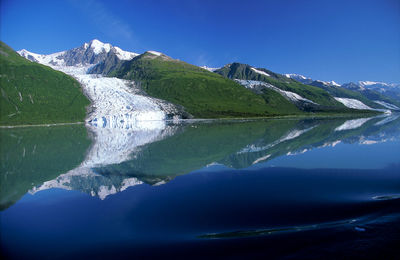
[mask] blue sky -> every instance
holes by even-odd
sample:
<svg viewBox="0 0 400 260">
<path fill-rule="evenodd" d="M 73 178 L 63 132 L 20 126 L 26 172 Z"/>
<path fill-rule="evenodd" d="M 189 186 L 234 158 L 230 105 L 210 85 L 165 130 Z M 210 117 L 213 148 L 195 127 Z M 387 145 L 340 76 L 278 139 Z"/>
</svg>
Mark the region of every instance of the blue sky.
<svg viewBox="0 0 400 260">
<path fill-rule="evenodd" d="M 149 50 L 156 50 L 178 59 L 197 65 L 205 65 L 216 67 L 235 61 L 250 64 L 256 67 L 263 67 L 279 73 L 297 73 L 323 80 L 334 80 L 340 83 L 362 80 L 382 81 L 400 83 L 400 0 L 334 0 L 330 1 L 312 0 L 238 1 L 234 0 L 220 1 L 199 0 L 195 1 L 171 0 L 110 1 L 90 0 L 43 1 L 1 0 L 1 39 L 16 50 L 24 48 L 33 52 L 46 54 L 76 47 L 95 38 L 118 46 L 123 49 L 140 53 Z"/>
</svg>

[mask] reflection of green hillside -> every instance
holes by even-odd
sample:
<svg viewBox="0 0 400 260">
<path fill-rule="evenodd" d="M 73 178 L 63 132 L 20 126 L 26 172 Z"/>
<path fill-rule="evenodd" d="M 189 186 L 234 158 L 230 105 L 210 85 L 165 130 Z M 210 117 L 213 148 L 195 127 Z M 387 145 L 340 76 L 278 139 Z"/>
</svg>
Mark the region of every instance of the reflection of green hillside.
<svg viewBox="0 0 400 260">
<path fill-rule="evenodd" d="M 341 131 L 335 131 L 335 129 L 346 121 L 352 119 L 315 120 L 308 123 L 306 121 L 298 123 L 295 129 L 305 129 L 314 124 L 315 127 L 295 138 L 268 147 L 268 144 L 274 144 L 267 139 L 260 141 L 260 139 L 256 145 L 258 147 L 265 147 L 267 148 L 260 151 L 244 153 L 235 153 L 228 156 L 221 161 L 222 164 L 236 168 L 244 168 L 249 166 L 262 157 L 267 159 L 261 161 L 266 161 L 289 153 L 295 153 L 307 149 L 312 149 L 316 147 L 320 147 L 328 143 L 331 143 L 339 140 L 343 142 L 353 143 L 359 141 L 362 136 L 366 137 L 384 133 L 389 135 L 394 133 L 400 129 L 400 119 L 398 119 L 383 125 L 374 125 L 378 122 L 382 120 L 382 118 L 373 118 L 360 127 L 353 129 Z"/>
<path fill-rule="evenodd" d="M 225 121 L 194 123 L 181 126 L 174 134 L 162 140 L 146 144 L 133 152 L 130 160 L 116 165 L 110 165 L 93 169 L 98 175 L 85 173 L 92 172 L 90 168 L 80 167 L 76 168 L 84 159 L 85 153 L 90 143 L 84 126 L 71 126 L 43 128 L 0 129 L 1 145 L 1 168 L 0 205 L 3 210 L 16 201 L 30 189 L 41 186 L 45 181 L 54 180 L 53 184 L 62 184 L 66 187 L 102 197 L 121 191 L 128 187 L 145 182 L 151 184 L 168 181 L 175 177 L 200 169 L 214 162 L 220 163 L 232 168 L 244 168 L 258 162 L 263 162 L 290 153 L 295 153 L 327 145 L 339 140 L 343 142 L 354 143 L 366 138 L 378 141 L 398 135 L 400 128 L 400 118 L 380 124 L 384 118 L 375 117 L 358 127 L 341 131 L 334 131 L 350 119 L 287 119 L 261 120 L 241 122 L 237 121 Z M 67 172 L 74 168 L 73 175 L 59 175 Z M 128 178 L 135 183 L 126 182 Z M 42 189 L 49 188 L 48 183 Z M 107 143 L 101 145 L 106 147 Z"/>
<path fill-rule="evenodd" d="M 86 128 L 82 125 L 75 125 L 73 126 L 39 127 L 4 129 L 0 129 L 1 144 L 0 145 L 1 152 L 0 195 L 0 209 L 6 208 L 14 203 L 28 191 L 35 186 L 39 185 L 46 181 L 56 178 L 60 174 L 64 173 L 80 164 L 83 160 L 86 152 L 91 142 L 88 138 Z"/>
<path fill-rule="evenodd" d="M 294 127 L 299 120 L 270 120 L 266 121 L 232 122 L 208 123 L 203 123 L 190 125 L 186 126 L 184 130 L 179 132 L 173 136 L 164 140 L 147 145 L 142 150 L 135 158 L 130 161 L 105 169 L 98 169 L 96 171 L 109 174 L 116 172 L 139 177 L 143 180 L 151 182 L 149 179 L 155 179 L 168 176 L 174 176 L 187 173 L 201 168 L 211 163 L 221 160 L 228 155 L 236 152 L 247 145 L 261 138 L 265 137 L 273 140 L 280 137 L 283 133 Z"/>
</svg>

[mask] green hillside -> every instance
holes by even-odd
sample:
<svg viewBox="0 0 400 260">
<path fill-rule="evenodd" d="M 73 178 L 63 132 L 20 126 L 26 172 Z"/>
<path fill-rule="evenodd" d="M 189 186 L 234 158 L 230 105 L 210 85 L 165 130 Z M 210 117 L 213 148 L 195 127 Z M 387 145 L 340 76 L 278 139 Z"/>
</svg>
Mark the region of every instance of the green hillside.
<svg viewBox="0 0 400 260">
<path fill-rule="evenodd" d="M 186 111 L 196 117 L 205 118 L 232 117 L 252 117 L 302 113 L 295 106 L 281 96 L 274 93 L 269 93 L 269 99 L 256 94 L 233 81 L 222 76 L 178 60 L 175 60 L 165 55 L 155 55 L 149 52 L 147 52 L 129 61 L 123 62 L 115 66 L 107 75 L 125 79 L 134 80 L 140 84 L 142 89 L 148 94 L 154 97 L 166 100 L 175 104 L 184 106 Z M 94 68 L 93 71 L 99 71 Z"/>
<path fill-rule="evenodd" d="M 52 69 L 46 66 L 31 62 L 20 56 L 4 43 L 0 41 L 0 88 L 1 92 L 0 115 L 0 125 L 38 124 L 51 123 L 75 122 L 84 120 L 86 113 L 85 107 L 90 103 L 88 99 L 83 94 L 79 84 L 75 79 L 61 72 Z"/>
<path fill-rule="evenodd" d="M 298 94 L 303 97 L 313 101 L 319 104 L 318 110 L 331 110 L 346 109 L 342 104 L 338 102 L 326 91 L 316 87 L 308 85 L 305 85 L 294 80 L 288 78 L 284 76 L 265 69 L 260 68 L 256 68 L 257 70 L 265 73 L 269 75 L 269 76 L 257 72 L 250 66 L 246 64 L 236 63 L 225 65 L 225 66 L 215 71 L 215 73 L 219 74 L 227 78 L 234 79 L 250 80 L 261 81 L 268 83 L 282 90 L 286 91 L 290 91 Z"/>
</svg>

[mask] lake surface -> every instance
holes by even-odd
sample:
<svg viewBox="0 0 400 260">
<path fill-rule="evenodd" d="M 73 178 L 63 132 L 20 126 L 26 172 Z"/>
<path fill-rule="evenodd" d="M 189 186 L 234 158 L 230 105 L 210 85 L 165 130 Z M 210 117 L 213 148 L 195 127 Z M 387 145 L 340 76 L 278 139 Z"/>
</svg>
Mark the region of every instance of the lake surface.
<svg viewBox="0 0 400 260">
<path fill-rule="evenodd" d="M 150 124 L 128 129 L 87 128 L 82 125 L 1 129 L 1 176 L 0 204 L 1 254 L 10 259 L 64 258 L 100 259 L 133 258 L 214 258 L 347 259 L 396 259 L 400 252 L 400 116 L 392 115 L 366 118 L 241 120 L 223 121 L 188 121 Z"/>
</svg>

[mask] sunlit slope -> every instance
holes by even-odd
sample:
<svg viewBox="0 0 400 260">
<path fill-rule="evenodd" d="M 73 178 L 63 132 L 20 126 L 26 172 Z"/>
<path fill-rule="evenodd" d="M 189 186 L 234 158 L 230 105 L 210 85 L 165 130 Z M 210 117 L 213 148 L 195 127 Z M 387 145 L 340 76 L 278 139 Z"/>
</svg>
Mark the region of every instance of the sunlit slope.
<svg viewBox="0 0 400 260">
<path fill-rule="evenodd" d="M 255 117 L 288 114 L 295 114 L 300 112 L 294 105 L 278 95 L 271 93 L 272 102 L 267 102 L 263 98 L 233 81 L 217 74 L 179 60 L 175 60 L 163 54 L 152 52 L 147 52 L 129 61 L 122 62 L 114 67 L 107 75 L 136 81 L 142 88 L 145 92 L 151 96 L 169 101 L 175 104 L 183 106 L 189 113 L 196 117 L 201 118 L 242 117 Z"/>
<path fill-rule="evenodd" d="M 89 100 L 83 94 L 79 84 L 75 79 L 63 73 L 37 63 L 31 62 L 20 56 L 4 43 L 0 41 L 0 85 L 1 89 L 0 118 L 0 125 L 36 124 L 53 123 L 75 122 L 84 120 L 86 113 L 85 107 L 89 104 Z"/>
<path fill-rule="evenodd" d="M 308 99 L 319 105 L 313 108 L 313 110 L 320 111 L 329 110 L 336 111 L 345 109 L 343 105 L 336 101 L 327 91 L 313 86 L 305 85 L 282 75 L 265 69 L 251 67 L 250 65 L 238 63 L 231 63 L 233 64 L 228 64 L 214 72 L 230 79 L 249 80 L 259 81 L 268 83 L 284 91 L 289 91 L 297 94 L 304 98 Z"/>
</svg>

